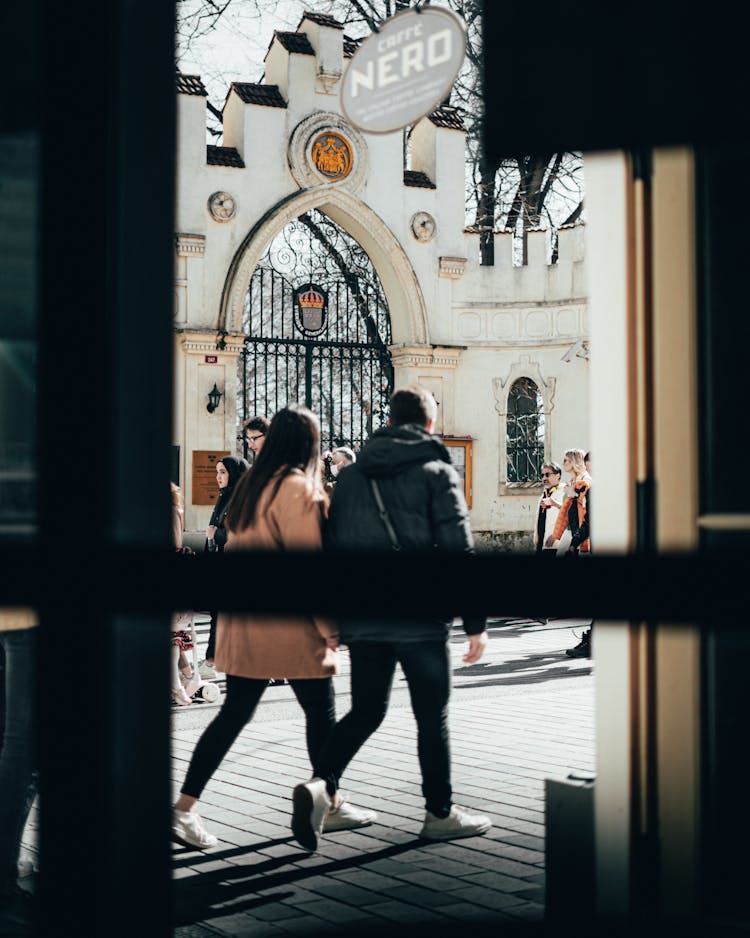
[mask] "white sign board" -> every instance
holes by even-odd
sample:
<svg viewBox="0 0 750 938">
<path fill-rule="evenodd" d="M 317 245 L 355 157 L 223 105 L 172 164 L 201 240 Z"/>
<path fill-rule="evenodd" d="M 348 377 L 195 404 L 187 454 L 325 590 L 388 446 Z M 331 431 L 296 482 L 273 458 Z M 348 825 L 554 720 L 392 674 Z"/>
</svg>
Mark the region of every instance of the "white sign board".
<svg viewBox="0 0 750 938">
<path fill-rule="evenodd" d="M 446 9 L 429 7 L 418 13 L 412 10 L 402 11 L 386 21 L 377 32 L 368 37 L 354 55 L 344 76 L 341 87 L 341 104 L 343 113 L 351 124 L 368 133 L 388 133 L 410 125 L 433 110 L 447 97 L 463 63 L 465 52 L 465 29 L 456 15 Z"/>
</svg>

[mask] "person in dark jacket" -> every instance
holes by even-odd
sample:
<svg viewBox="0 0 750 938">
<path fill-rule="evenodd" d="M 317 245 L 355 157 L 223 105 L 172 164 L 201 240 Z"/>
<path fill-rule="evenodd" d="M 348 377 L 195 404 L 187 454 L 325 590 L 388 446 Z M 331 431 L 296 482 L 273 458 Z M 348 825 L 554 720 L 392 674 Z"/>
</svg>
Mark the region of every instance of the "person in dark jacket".
<svg viewBox="0 0 750 938">
<path fill-rule="evenodd" d="M 451 618 L 424 618 L 417 621 L 345 619 L 339 623 L 340 641 L 350 649 L 352 710 L 336 724 L 315 764 L 313 779 L 294 788 L 292 830 L 298 842 L 311 851 L 316 849 L 319 835 L 346 766 L 386 716 L 396 664 L 400 664 L 408 684 L 418 731 L 418 752 L 427 812 L 420 836 L 433 840 L 447 840 L 486 833 L 492 824 L 488 816 L 472 814 L 452 803 L 448 726 L 448 702 L 452 678 L 448 642 Z M 391 398 L 389 426 L 372 434 L 355 463 L 340 473 L 331 500 L 326 549 L 348 551 L 398 548 L 416 551 L 437 549 L 469 553 L 474 551 L 468 511 L 459 478 L 444 444 L 431 434 L 438 407 L 430 391 L 414 384 L 396 391 Z M 470 642 L 463 660 L 470 664 L 480 660 L 486 644 L 485 619 L 463 620 Z"/>
<path fill-rule="evenodd" d="M 226 544 L 228 535 L 225 525 L 225 518 L 230 499 L 236 483 L 249 468 L 249 463 L 243 458 L 226 456 L 216 463 L 217 483 L 219 487 L 219 493 L 206 530 L 205 551 L 212 552 L 223 552 Z M 199 663 L 199 675 L 205 680 L 211 680 L 217 676 L 214 666 L 217 614 L 215 610 L 211 612 L 209 637 L 204 660 Z"/>
</svg>

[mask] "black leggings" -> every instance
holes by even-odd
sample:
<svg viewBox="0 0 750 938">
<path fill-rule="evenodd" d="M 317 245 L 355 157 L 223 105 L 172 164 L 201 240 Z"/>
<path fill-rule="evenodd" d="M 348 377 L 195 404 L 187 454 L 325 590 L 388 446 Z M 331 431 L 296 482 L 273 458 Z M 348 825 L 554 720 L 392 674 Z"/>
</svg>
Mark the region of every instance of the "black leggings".
<svg viewBox="0 0 750 938">
<path fill-rule="evenodd" d="M 215 610 L 210 613 L 210 619 L 209 636 L 205 656 L 205 660 L 214 661 L 215 657 L 216 632 L 217 628 L 217 618 L 218 614 Z"/>
<path fill-rule="evenodd" d="M 268 684 L 268 679 L 252 679 L 226 675 L 226 694 L 222 708 L 212 722 L 206 727 L 195 748 L 181 793 L 199 799 L 204 788 L 219 766 L 244 726 L 250 721 Z M 331 677 L 316 679 L 291 679 L 289 683 L 306 716 L 306 742 L 310 760 L 313 765 L 335 723 L 335 699 Z"/>
</svg>

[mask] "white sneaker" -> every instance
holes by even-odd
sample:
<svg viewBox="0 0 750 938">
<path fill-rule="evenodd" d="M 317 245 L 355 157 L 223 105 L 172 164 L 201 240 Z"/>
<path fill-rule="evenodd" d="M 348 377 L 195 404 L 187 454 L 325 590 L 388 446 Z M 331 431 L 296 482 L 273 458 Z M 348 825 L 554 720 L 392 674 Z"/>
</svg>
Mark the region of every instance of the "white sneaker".
<svg viewBox="0 0 750 938">
<path fill-rule="evenodd" d="M 331 800 L 327 792 L 325 780 L 316 777 L 305 783 L 297 785 L 293 791 L 293 802 L 292 831 L 297 841 L 310 852 L 317 850 L 318 837 L 321 833 L 326 816 L 331 806 Z"/>
<path fill-rule="evenodd" d="M 181 686 L 172 690 L 172 703 L 181 706 L 191 705 L 192 701 L 190 697 L 186 692 L 184 687 Z"/>
<path fill-rule="evenodd" d="M 325 819 L 322 829 L 323 834 L 333 832 L 353 829 L 371 825 L 378 817 L 375 811 L 358 808 L 343 800 L 338 807 L 330 809 Z"/>
<path fill-rule="evenodd" d="M 470 814 L 463 808 L 453 805 L 450 814 L 445 818 L 439 818 L 428 811 L 419 837 L 430 840 L 449 840 L 481 835 L 487 832 L 493 824 L 488 816 Z"/>
<path fill-rule="evenodd" d="M 199 663 L 198 672 L 202 679 L 208 681 L 215 680 L 217 676 L 217 672 L 213 666 L 208 664 L 204 659 Z"/>
<path fill-rule="evenodd" d="M 195 812 L 186 812 L 173 808 L 172 835 L 174 840 L 186 846 L 204 849 L 216 846 L 219 840 L 207 831 L 200 816 Z"/>
</svg>

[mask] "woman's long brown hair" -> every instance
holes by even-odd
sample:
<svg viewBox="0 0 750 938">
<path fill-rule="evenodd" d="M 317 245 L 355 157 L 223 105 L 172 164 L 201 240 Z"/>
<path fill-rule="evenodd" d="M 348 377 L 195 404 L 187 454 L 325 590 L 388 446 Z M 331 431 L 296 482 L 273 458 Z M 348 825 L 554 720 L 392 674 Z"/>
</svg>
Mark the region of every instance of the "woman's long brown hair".
<svg viewBox="0 0 750 938">
<path fill-rule="evenodd" d="M 318 478 L 318 467 L 320 443 L 320 429 L 317 417 L 307 408 L 298 404 L 292 404 L 277 412 L 270 424 L 264 444 L 251 470 L 243 474 L 236 485 L 228 506 L 225 523 L 228 530 L 234 533 L 246 530 L 255 520 L 258 504 L 262 494 L 275 477 L 274 488 L 268 503 L 273 501 L 283 481 L 293 470 L 298 469 L 305 473 L 313 485 Z"/>
</svg>

